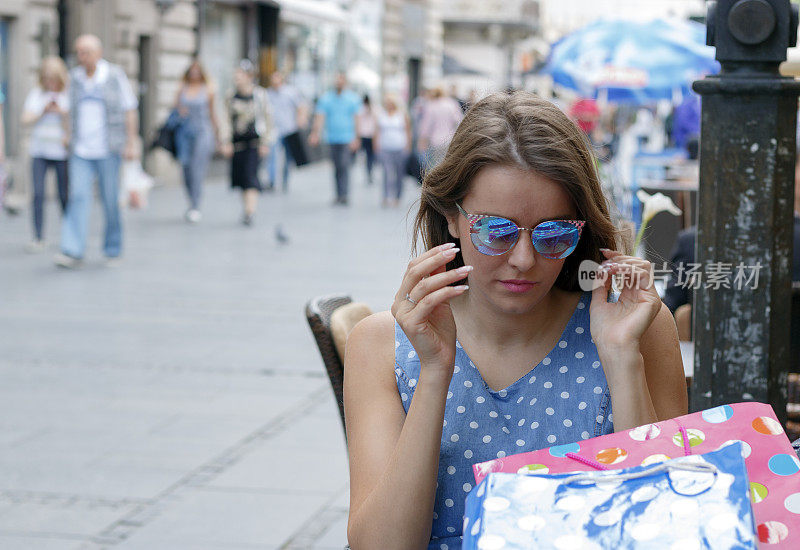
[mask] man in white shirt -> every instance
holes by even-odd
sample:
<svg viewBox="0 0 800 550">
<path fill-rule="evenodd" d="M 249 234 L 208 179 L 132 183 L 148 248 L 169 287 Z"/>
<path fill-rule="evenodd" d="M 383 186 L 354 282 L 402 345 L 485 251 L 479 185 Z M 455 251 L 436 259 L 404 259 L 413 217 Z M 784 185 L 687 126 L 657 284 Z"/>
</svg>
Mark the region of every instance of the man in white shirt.
<svg viewBox="0 0 800 550">
<path fill-rule="evenodd" d="M 69 177 L 70 185 L 69 200 L 62 228 L 61 251 L 54 260 L 59 267 L 76 268 L 82 260 L 86 246 L 89 216 L 92 202 L 93 180 L 97 178 L 106 221 L 103 251 L 109 264 L 113 264 L 122 252 L 122 231 L 118 197 L 120 164 L 122 156 L 127 160 L 138 158 L 138 125 L 137 100 L 123 69 L 102 59 L 102 44 L 95 35 L 81 35 L 74 44 L 79 65 L 71 71 L 70 108 L 72 115 L 72 148 L 69 160 Z"/>
<path fill-rule="evenodd" d="M 266 89 L 272 106 L 273 122 L 277 136 L 268 158 L 269 190 L 273 189 L 277 186 L 279 151 L 283 150 L 282 187 L 283 193 L 288 191 L 288 180 L 290 164 L 293 160 L 287 137 L 298 131 L 298 129 L 306 124 L 307 111 L 303 99 L 297 91 L 285 83 L 283 74 L 276 71 L 270 77 L 270 88 Z"/>
</svg>

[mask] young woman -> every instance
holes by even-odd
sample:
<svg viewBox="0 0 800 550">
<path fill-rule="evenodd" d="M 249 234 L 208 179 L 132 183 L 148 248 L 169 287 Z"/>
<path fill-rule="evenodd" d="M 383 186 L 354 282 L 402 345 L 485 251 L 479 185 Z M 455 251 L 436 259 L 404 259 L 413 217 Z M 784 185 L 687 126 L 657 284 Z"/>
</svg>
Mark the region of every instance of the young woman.
<svg viewBox="0 0 800 550">
<path fill-rule="evenodd" d="M 351 494 L 348 536 L 352 548 L 460 548 L 465 497 L 474 484 L 471 466 L 477 462 L 584 439 L 687 413 L 687 395 L 674 321 L 653 288 L 649 262 L 615 251 L 618 234 L 611 222 L 588 143 L 581 131 L 555 106 L 526 92 L 492 94 L 469 109 L 442 162 L 426 176 L 415 226 L 426 252 L 410 262 L 390 311 L 372 315 L 354 328 L 347 345 L 344 396 L 350 458 Z M 584 260 L 594 260 L 604 284 L 590 292 L 580 292 L 578 270 Z M 621 277 L 622 288 L 617 301 L 609 301 L 610 273 Z"/>
<path fill-rule="evenodd" d="M 29 145 L 29 152 L 32 164 L 33 198 L 32 202 L 34 237 L 27 249 L 32 252 L 41 252 L 45 248 L 43 237 L 45 190 L 45 178 L 47 170 L 51 168 L 55 171 L 61 213 L 65 211 L 68 199 L 67 160 L 68 153 L 69 99 L 67 94 L 68 72 L 63 60 L 57 57 L 46 57 L 41 64 L 39 74 L 39 84 L 27 95 L 23 108 L 22 123 L 32 127 Z"/>
<path fill-rule="evenodd" d="M 181 116 L 189 137 L 186 150 L 180 152 L 180 160 L 183 170 L 184 180 L 190 207 L 186 213 L 187 222 L 196 223 L 201 220 L 200 204 L 203 183 L 210 160 L 219 142 L 219 128 L 214 107 L 214 92 L 204 69 L 198 60 L 194 60 L 184 74 L 175 102 L 175 108 Z"/>
<path fill-rule="evenodd" d="M 242 223 L 247 226 L 252 224 L 261 187 L 258 177 L 258 168 L 262 159 L 268 155 L 273 142 L 273 127 L 270 103 L 265 90 L 254 83 L 255 67 L 249 60 L 243 60 L 234 72 L 235 91 L 227 100 L 228 113 L 230 118 L 230 139 L 224 149 L 225 154 L 231 157 L 231 187 L 242 189 L 243 211 Z"/>
<path fill-rule="evenodd" d="M 406 171 L 406 162 L 411 149 L 412 134 L 408 115 L 400 109 L 398 99 L 391 94 L 387 94 L 384 100 L 383 110 L 377 115 L 377 132 L 375 136 L 375 150 L 383 168 L 384 182 L 382 207 L 397 207 L 402 194 L 402 186 Z"/>
</svg>

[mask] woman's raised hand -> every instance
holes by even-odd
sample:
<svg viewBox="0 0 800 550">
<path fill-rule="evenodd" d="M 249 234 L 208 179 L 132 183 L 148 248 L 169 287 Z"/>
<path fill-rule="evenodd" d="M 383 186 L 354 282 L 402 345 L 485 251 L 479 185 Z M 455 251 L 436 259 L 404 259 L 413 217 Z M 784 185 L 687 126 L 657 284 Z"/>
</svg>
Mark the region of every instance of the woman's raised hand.
<svg viewBox="0 0 800 550">
<path fill-rule="evenodd" d="M 452 376 L 455 360 L 456 328 L 452 312 L 449 305 L 449 300 L 464 293 L 468 289 L 467 285 L 448 286 L 465 278 L 473 267 L 465 266 L 455 270 L 446 271 L 446 264 L 452 261 L 458 251 L 454 243 L 448 243 L 429 250 L 410 262 L 391 309 L 393 315 L 413 346 L 421 362 L 425 369 L 436 369 L 448 376 Z"/>
<path fill-rule="evenodd" d="M 624 255 L 619 252 L 606 249 L 600 249 L 607 259 L 601 266 L 600 270 L 604 274 L 603 285 L 594 289 L 590 309 L 591 333 L 596 345 L 616 349 L 638 346 L 641 338 L 659 312 L 662 302 L 654 287 L 651 263 L 640 258 Z M 618 286 L 622 288 L 617 303 L 608 303 L 606 297 L 611 286 L 611 276 L 618 276 Z"/>
</svg>

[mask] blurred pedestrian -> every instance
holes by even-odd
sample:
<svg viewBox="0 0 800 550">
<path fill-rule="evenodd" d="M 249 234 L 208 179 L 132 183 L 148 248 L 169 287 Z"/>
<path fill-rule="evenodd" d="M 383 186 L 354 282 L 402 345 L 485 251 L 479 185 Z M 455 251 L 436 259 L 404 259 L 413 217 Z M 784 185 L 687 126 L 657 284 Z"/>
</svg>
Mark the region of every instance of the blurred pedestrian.
<svg viewBox="0 0 800 550">
<path fill-rule="evenodd" d="M 377 132 L 375 138 L 375 148 L 383 168 L 384 178 L 383 198 L 382 205 L 386 207 L 397 207 L 402 194 L 403 179 L 405 175 L 407 158 L 411 151 L 412 137 L 410 119 L 407 113 L 400 109 L 399 102 L 395 96 L 387 94 L 384 99 L 383 110 L 377 115 Z"/>
<path fill-rule="evenodd" d="M 34 237 L 28 247 L 29 252 L 39 252 L 45 249 L 43 237 L 45 191 L 45 178 L 47 169 L 51 168 L 55 171 L 59 199 L 62 215 L 66 209 L 68 197 L 67 162 L 68 150 L 69 98 L 67 92 L 68 76 L 66 64 L 59 57 L 46 57 L 40 65 L 38 84 L 27 96 L 23 108 L 22 123 L 32 127 L 29 143 L 29 156 L 31 156 L 33 189 L 32 205 Z"/>
<path fill-rule="evenodd" d="M 327 91 L 320 99 L 317 104 L 312 132 L 309 137 L 309 145 L 316 146 L 320 141 L 324 126 L 325 138 L 329 146 L 334 168 L 336 197 L 333 205 L 347 205 L 349 190 L 349 171 L 353 155 L 358 149 L 359 143 L 356 133 L 356 116 L 360 108 L 361 102 L 357 95 L 346 88 L 346 77 L 342 72 L 336 75 L 334 90 Z"/>
<path fill-rule="evenodd" d="M 430 93 L 430 99 L 426 102 L 420 123 L 418 149 L 426 154 L 425 167 L 428 171 L 435 166 L 443 159 L 452 138 L 463 116 L 463 113 L 459 104 L 456 100 L 444 94 L 442 87 L 438 86 L 432 89 Z"/>
<path fill-rule="evenodd" d="M 261 160 L 268 156 L 273 143 L 274 131 L 271 106 L 266 90 L 254 84 L 255 68 L 250 60 L 242 60 L 234 73 L 235 90 L 228 98 L 226 103 L 230 124 L 230 136 L 227 137 L 224 149 L 225 155 L 231 157 L 231 187 L 242 189 L 243 209 L 242 223 L 246 226 L 252 225 L 257 205 L 258 196 L 262 189 L 258 177 L 258 170 Z"/>
<path fill-rule="evenodd" d="M 290 165 L 294 160 L 288 141 L 289 137 L 307 124 L 307 110 L 302 97 L 299 92 L 287 84 L 282 73 L 275 71 L 270 77 L 270 87 L 267 91 L 271 105 L 276 139 L 273 145 L 268 158 L 268 173 L 269 181 L 267 185 L 268 190 L 272 190 L 277 184 L 277 177 L 279 157 L 283 152 L 282 180 L 282 191 L 287 193 Z"/>
<path fill-rule="evenodd" d="M 0 206 L 6 207 L 5 203 L 6 181 L 7 175 L 5 165 L 5 140 L 4 131 L 3 110 L 5 101 L 5 97 L 1 89 L 0 92 Z"/>
<path fill-rule="evenodd" d="M 109 265 L 114 265 L 122 250 L 122 225 L 119 207 L 119 180 L 121 156 L 130 161 L 139 157 L 137 99 L 122 68 L 103 59 L 102 43 L 96 36 L 87 34 L 76 38 L 75 49 L 79 65 L 70 72 L 71 155 L 68 162 L 69 199 L 62 226 L 61 251 L 55 258 L 56 265 L 66 268 L 78 267 L 83 258 L 87 240 L 89 217 L 93 197 L 92 190 L 94 179 L 98 179 L 101 199 L 105 216 L 103 251 Z"/>
<path fill-rule="evenodd" d="M 203 184 L 211 157 L 219 145 L 219 126 L 215 111 L 215 92 L 208 76 L 199 60 L 194 59 L 183 75 L 182 82 L 176 96 L 174 107 L 178 112 L 182 120 L 182 126 L 188 138 L 186 145 L 178 151 L 178 159 L 182 167 L 189 207 L 185 215 L 186 220 L 194 224 L 201 220 L 200 204 Z"/>
<path fill-rule="evenodd" d="M 429 99 L 430 91 L 426 88 L 422 88 L 417 96 L 411 101 L 410 108 L 410 116 L 412 124 L 412 133 L 413 137 L 412 150 L 417 150 L 418 148 L 419 127 L 423 116 L 425 107 Z"/>
<path fill-rule="evenodd" d="M 600 111 L 596 101 L 589 98 L 583 98 L 574 102 L 569 109 L 568 115 L 587 136 L 591 136 L 595 129 L 600 119 Z"/>
<path fill-rule="evenodd" d="M 5 97 L 1 89 L 0 92 L 0 168 L 5 162 L 5 139 L 4 128 L 3 109 L 5 101 Z"/>
<path fill-rule="evenodd" d="M 700 132 L 701 106 L 700 96 L 690 91 L 685 97 L 682 103 L 674 108 L 672 122 L 672 137 L 675 147 L 687 150 L 691 157 L 691 149 L 697 150 Z"/>
<path fill-rule="evenodd" d="M 372 172 L 375 158 L 374 145 L 373 140 L 375 135 L 377 122 L 376 115 L 371 106 L 369 95 L 364 95 L 362 107 L 357 116 L 357 131 L 361 146 L 365 153 L 366 161 L 366 171 L 368 184 L 372 184 L 373 180 Z"/>
</svg>

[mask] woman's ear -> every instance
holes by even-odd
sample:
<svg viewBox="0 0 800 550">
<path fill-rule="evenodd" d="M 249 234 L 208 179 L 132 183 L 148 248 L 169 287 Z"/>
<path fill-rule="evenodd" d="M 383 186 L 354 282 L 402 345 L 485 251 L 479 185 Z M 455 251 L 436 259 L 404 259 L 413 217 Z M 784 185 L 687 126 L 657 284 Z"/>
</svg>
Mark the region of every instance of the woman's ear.
<svg viewBox="0 0 800 550">
<path fill-rule="evenodd" d="M 460 239 L 460 234 L 458 224 L 458 217 L 446 216 L 448 229 L 450 236 L 456 239 Z"/>
</svg>

